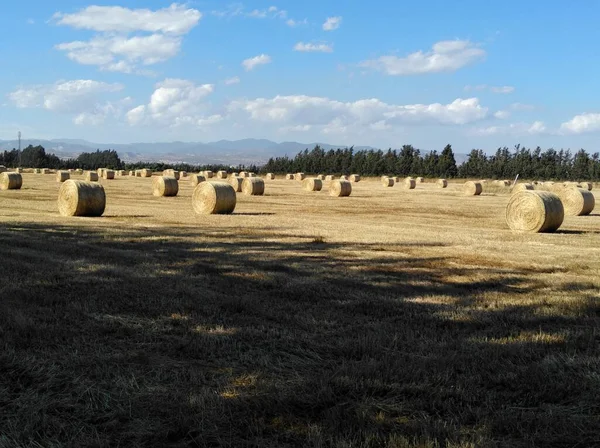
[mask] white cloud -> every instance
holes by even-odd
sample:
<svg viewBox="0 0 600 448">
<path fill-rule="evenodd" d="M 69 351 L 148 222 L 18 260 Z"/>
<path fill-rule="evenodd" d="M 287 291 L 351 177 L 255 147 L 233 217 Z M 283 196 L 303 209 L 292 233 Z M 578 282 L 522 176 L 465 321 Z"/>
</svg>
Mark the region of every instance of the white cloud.
<svg viewBox="0 0 600 448">
<path fill-rule="evenodd" d="M 360 65 L 364 67 L 375 69 L 394 76 L 441 72 L 451 72 L 478 61 L 482 59 L 486 55 L 485 51 L 472 43 L 464 40 L 455 40 L 453 41 L 441 41 L 434 44 L 431 51 L 425 53 L 420 51 L 408 55 L 408 56 L 400 58 L 396 56 L 382 56 L 377 59 L 364 61 Z"/>
<path fill-rule="evenodd" d="M 500 87 L 491 87 L 490 90 L 494 93 L 502 94 L 506 94 L 513 93 L 515 89 L 513 86 L 502 86 Z"/>
<path fill-rule="evenodd" d="M 232 77 L 224 80 L 223 83 L 226 85 L 232 85 L 240 83 L 240 78 L 236 76 L 237 77 Z"/>
<path fill-rule="evenodd" d="M 334 51 L 331 45 L 323 43 L 318 44 L 298 42 L 294 47 L 294 51 L 305 52 L 321 52 L 330 53 Z"/>
<path fill-rule="evenodd" d="M 515 88 L 512 86 L 489 86 L 486 84 L 482 84 L 478 85 L 466 85 L 464 88 L 465 91 L 481 91 L 489 89 L 492 93 L 503 94 L 508 94 L 514 92 Z"/>
<path fill-rule="evenodd" d="M 290 19 L 289 19 L 286 21 L 286 25 L 293 28 L 294 27 L 295 27 L 303 25 L 307 25 L 308 23 L 307 19 L 300 20 Z"/>
<path fill-rule="evenodd" d="M 59 12 L 53 16 L 57 24 L 70 26 L 77 29 L 85 29 L 100 32 L 113 32 L 130 33 L 136 31 L 143 31 L 153 33 L 160 33 L 180 35 L 186 34 L 197 25 L 202 16 L 198 10 L 189 8 L 181 4 L 174 3 L 169 7 L 154 11 L 147 9 L 130 9 L 118 6 L 90 6 L 76 13 L 66 14 Z"/>
<path fill-rule="evenodd" d="M 365 99 L 352 102 L 342 102 L 322 97 L 313 97 L 302 95 L 294 96 L 277 96 L 271 99 L 263 98 L 233 101 L 227 107 L 232 116 L 241 113 L 255 121 L 278 126 L 280 130 L 291 130 L 300 131 L 317 130 L 323 133 L 343 134 L 349 131 L 355 132 L 359 130 L 384 131 L 401 124 L 426 125 L 459 125 L 474 122 L 485 118 L 488 114 L 488 109 L 481 106 L 476 98 L 458 99 L 448 104 L 432 104 L 396 105 L 384 103 L 378 99 Z"/>
<path fill-rule="evenodd" d="M 88 41 L 76 41 L 68 43 L 63 43 L 56 46 L 58 50 L 65 51 L 70 59 L 83 65 L 96 65 L 107 71 L 116 71 L 126 73 L 131 73 L 135 71 L 138 64 L 151 65 L 168 60 L 180 52 L 181 40 L 180 36 L 170 36 L 159 34 L 153 34 L 148 36 L 136 36 L 129 38 L 120 36 L 106 37 L 95 37 Z"/>
<path fill-rule="evenodd" d="M 494 117 L 500 119 L 506 119 L 510 117 L 510 112 L 505 110 L 500 110 L 494 113 Z"/>
<path fill-rule="evenodd" d="M 475 128 L 470 131 L 471 134 L 482 136 L 488 136 L 501 134 L 506 135 L 520 136 L 527 135 L 535 135 L 547 133 L 549 132 L 545 124 L 541 121 L 536 121 L 532 123 L 514 123 L 504 126 L 493 126 L 482 128 Z"/>
<path fill-rule="evenodd" d="M 31 25 L 35 24 L 35 20 L 31 18 L 27 19 L 26 23 L 29 25 Z"/>
<path fill-rule="evenodd" d="M 227 18 L 239 16 L 243 14 L 244 6 L 240 3 L 235 3 L 230 5 L 224 10 L 212 10 L 211 13 L 213 15 L 220 18 Z"/>
<path fill-rule="evenodd" d="M 40 108 L 59 113 L 74 114 L 74 124 L 98 124 L 103 122 L 107 116 L 118 116 L 123 108 L 131 99 L 127 98 L 115 102 L 100 100 L 104 95 L 121 91 L 124 87 L 120 84 L 112 84 L 91 80 L 74 80 L 61 82 L 51 85 L 42 85 L 20 88 L 12 92 L 8 96 L 15 106 L 19 108 Z"/>
<path fill-rule="evenodd" d="M 257 66 L 267 64 L 271 62 L 272 61 L 270 56 L 263 54 L 247 59 L 246 59 L 242 62 L 242 66 L 244 67 L 246 71 L 250 71 L 252 70 Z"/>
<path fill-rule="evenodd" d="M 191 81 L 180 79 L 167 79 L 157 84 L 148 104 L 135 107 L 127 112 L 126 119 L 131 126 L 140 124 L 169 126 L 173 127 L 182 125 L 203 126 L 220 121 L 220 116 L 214 114 L 207 117 L 205 113 L 208 107 L 203 102 L 204 98 L 211 94 L 214 90 L 214 86 L 210 84 L 197 85 Z"/>
<path fill-rule="evenodd" d="M 583 113 L 575 116 L 570 120 L 561 124 L 560 129 L 561 133 L 566 133 L 579 134 L 591 132 L 595 132 L 600 131 L 600 113 Z"/>
<path fill-rule="evenodd" d="M 528 104 L 521 103 L 517 102 L 510 104 L 511 109 L 518 111 L 531 111 L 535 109 L 535 106 Z"/>
<path fill-rule="evenodd" d="M 332 31 L 337 29 L 341 26 L 342 18 L 341 16 L 336 16 L 332 17 L 328 17 L 322 26 L 322 29 L 326 31 Z"/>
</svg>

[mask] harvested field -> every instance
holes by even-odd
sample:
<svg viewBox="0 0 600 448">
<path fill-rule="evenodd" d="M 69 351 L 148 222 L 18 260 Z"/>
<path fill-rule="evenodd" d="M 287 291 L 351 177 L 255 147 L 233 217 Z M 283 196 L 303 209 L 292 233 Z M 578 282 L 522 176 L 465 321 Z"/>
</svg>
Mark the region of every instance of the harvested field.
<svg viewBox="0 0 600 448">
<path fill-rule="evenodd" d="M 106 208 L 101 218 L 63 217 L 58 214 L 56 177 L 24 173 L 22 190 L 0 191 L 0 270 L 7 281 L 0 282 L 0 446 L 337 447 L 598 447 L 600 430 L 600 214 L 566 217 L 557 233 L 512 233 L 504 222 L 510 192 L 470 197 L 463 195 L 464 180 L 451 180 L 443 190 L 430 181 L 413 190 L 381 187 L 379 179 L 365 179 L 353 184 L 351 197 L 330 197 L 326 189 L 308 194 L 295 182 L 273 179 L 262 197 L 239 194 L 232 215 L 200 215 L 193 212 L 191 182 L 180 182 L 178 196 L 159 201 L 150 194 L 152 178 L 122 177 L 100 181 L 106 192 Z"/>
</svg>

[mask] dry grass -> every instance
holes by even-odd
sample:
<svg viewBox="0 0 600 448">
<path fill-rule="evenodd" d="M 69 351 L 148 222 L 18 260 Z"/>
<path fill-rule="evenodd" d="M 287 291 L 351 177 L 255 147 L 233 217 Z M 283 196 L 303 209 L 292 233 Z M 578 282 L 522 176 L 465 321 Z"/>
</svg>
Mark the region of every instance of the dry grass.
<svg viewBox="0 0 600 448">
<path fill-rule="evenodd" d="M 151 179 L 132 177 L 100 182 L 106 189 L 107 207 L 102 218 L 61 218 L 56 209 L 58 186 L 53 176 L 24 174 L 22 190 L 0 191 L 0 271 L 6 281 L 0 282 L 0 447 L 110 447 L 114 446 L 217 447 L 588 447 L 600 445 L 600 302 L 600 215 L 567 216 L 557 234 L 521 234 L 509 232 L 502 216 L 511 194 L 463 197 L 461 181 L 441 190 L 429 182 L 412 191 L 379 187 L 375 179 L 361 180 L 348 198 L 332 198 L 324 191 L 308 195 L 295 183 L 274 180 L 263 196 L 239 196 L 234 215 L 195 215 L 191 206 L 192 185 L 181 182 L 179 195 L 164 201 L 151 196 Z"/>
</svg>

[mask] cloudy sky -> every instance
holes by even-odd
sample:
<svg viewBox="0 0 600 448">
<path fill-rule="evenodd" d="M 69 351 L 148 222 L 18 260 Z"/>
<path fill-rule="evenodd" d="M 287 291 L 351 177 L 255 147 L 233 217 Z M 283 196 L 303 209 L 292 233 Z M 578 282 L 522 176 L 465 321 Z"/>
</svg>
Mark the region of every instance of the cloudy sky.
<svg viewBox="0 0 600 448">
<path fill-rule="evenodd" d="M 123 0 L 119 2 L 71 0 L 25 0 L 4 4 L 0 16 L 0 139 L 12 139 L 20 129 L 27 138 L 79 138 L 106 143 L 157 141 L 207 141 L 219 139 L 264 138 L 275 140 L 398 147 L 406 142 L 425 149 L 438 149 L 449 142 L 462 153 L 477 147 L 491 151 L 498 146 L 519 144 L 597 150 L 600 133 L 600 92 L 597 74 L 600 2 L 440 0 L 403 1 L 315 0 L 268 2 L 191 1 L 184 3 L 154 0 Z"/>
</svg>

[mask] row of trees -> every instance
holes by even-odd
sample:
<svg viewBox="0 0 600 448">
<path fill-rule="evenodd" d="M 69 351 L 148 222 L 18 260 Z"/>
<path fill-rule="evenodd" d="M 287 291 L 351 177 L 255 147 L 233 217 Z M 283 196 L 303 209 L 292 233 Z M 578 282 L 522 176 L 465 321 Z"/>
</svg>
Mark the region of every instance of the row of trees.
<svg viewBox="0 0 600 448">
<path fill-rule="evenodd" d="M 410 145 L 405 145 L 399 150 L 365 150 L 355 151 L 351 148 L 324 151 L 318 144 L 311 150 L 305 149 L 293 158 L 283 157 L 271 158 L 263 167 L 239 165 L 233 169 L 265 173 L 270 172 L 280 174 L 297 172 L 343 174 L 359 173 L 364 176 L 394 175 L 405 176 L 480 178 L 511 178 L 519 174 L 522 178 L 547 180 L 551 179 L 600 181 L 600 154 L 589 155 L 583 148 L 574 154 L 567 150 L 542 149 L 538 147 L 532 150 L 517 145 L 512 151 L 505 147 L 498 149 L 494 155 L 486 155 L 483 150 L 473 149 L 464 164 L 457 165 L 452 148 L 449 144 L 439 153 L 435 151 L 424 153 Z M 59 168 L 78 168 L 92 170 L 102 167 L 131 170 L 145 167 L 157 171 L 173 169 L 195 172 L 206 170 L 231 170 L 232 166 L 152 163 L 124 163 L 115 150 L 107 150 L 81 154 L 75 159 L 63 160 L 52 154 L 47 154 L 42 146 L 29 146 L 21 151 L 15 150 L 0 152 L 0 164 L 8 167 Z"/>
</svg>

